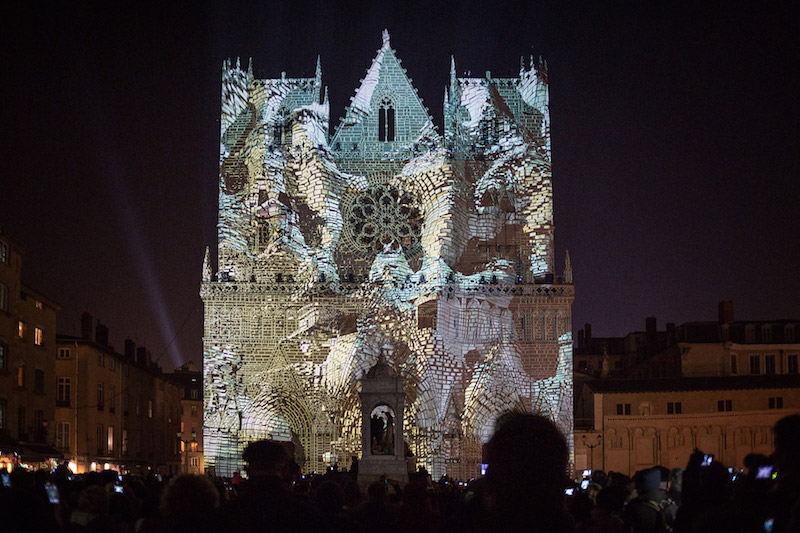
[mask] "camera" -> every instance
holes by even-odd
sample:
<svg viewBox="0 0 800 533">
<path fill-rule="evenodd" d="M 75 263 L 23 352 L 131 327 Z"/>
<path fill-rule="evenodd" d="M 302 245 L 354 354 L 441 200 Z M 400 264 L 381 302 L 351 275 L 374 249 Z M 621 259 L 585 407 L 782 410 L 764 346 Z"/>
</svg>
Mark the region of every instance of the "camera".
<svg viewBox="0 0 800 533">
<path fill-rule="evenodd" d="M 700 466 L 702 467 L 706 467 L 710 466 L 713 462 L 714 457 L 713 454 L 703 454 L 703 459 Z"/>
<path fill-rule="evenodd" d="M 574 488 L 572 487 L 565 489 L 565 495 L 569 496 L 573 496 L 574 492 Z"/>
<path fill-rule="evenodd" d="M 773 465 L 766 465 L 764 466 L 759 466 L 755 478 L 758 479 L 771 479 L 773 474 Z"/>
</svg>

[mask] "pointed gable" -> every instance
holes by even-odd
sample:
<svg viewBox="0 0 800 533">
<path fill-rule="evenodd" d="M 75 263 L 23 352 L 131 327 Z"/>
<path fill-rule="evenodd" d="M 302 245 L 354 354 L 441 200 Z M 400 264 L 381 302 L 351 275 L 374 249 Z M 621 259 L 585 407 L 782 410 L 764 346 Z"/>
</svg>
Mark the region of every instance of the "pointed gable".
<svg viewBox="0 0 800 533">
<path fill-rule="evenodd" d="M 345 116 L 336 131 L 331 146 L 339 159 L 349 159 L 348 155 L 384 153 L 407 148 L 425 136 L 435 134 L 432 120 L 390 44 L 388 30 L 383 30 L 383 43 L 346 111 Z"/>
</svg>

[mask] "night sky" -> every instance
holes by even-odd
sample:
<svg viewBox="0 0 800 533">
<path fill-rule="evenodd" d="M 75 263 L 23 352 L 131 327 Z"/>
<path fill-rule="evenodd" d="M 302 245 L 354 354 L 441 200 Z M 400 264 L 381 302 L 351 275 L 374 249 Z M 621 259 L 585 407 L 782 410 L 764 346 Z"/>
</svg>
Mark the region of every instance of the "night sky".
<svg viewBox="0 0 800 533">
<path fill-rule="evenodd" d="M 202 305 L 198 294 L 205 246 L 215 248 L 221 64 L 225 58 L 252 57 L 257 77 L 313 76 L 316 57 L 320 54 L 334 128 L 381 43 L 381 29 L 389 28 L 392 44 L 439 128 L 452 53 L 459 73 L 517 75 L 521 56 L 541 55 L 549 62 L 557 265 L 561 274 L 565 248 L 571 252 L 577 296 L 573 309 L 574 330 L 592 322 L 595 336 L 621 335 L 644 327 L 645 316 L 656 316 L 659 323 L 715 319 L 719 300 L 734 299 L 737 319 L 800 318 L 800 186 L 800 21 L 790 3 L 717 6 L 633 3 L 625 10 L 609 10 L 604 3 L 532 5 L 522 10 L 510 3 L 441 4 L 372 2 L 363 8 L 323 1 L 234 9 L 221 5 L 175 7 L 172 2 L 82 6 L 77 2 L 5 10 L 3 19 L 2 148 L 0 183 L 0 225 L 26 248 L 23 280 L 60 304 L 59 333 L 79 334 L 81 312 L 87 310 L 109 327 L 112 344 L 120 351 L 126 336 L 148 346 L 167 371 L 186 360 L 202 360 Z"/>
</svg>

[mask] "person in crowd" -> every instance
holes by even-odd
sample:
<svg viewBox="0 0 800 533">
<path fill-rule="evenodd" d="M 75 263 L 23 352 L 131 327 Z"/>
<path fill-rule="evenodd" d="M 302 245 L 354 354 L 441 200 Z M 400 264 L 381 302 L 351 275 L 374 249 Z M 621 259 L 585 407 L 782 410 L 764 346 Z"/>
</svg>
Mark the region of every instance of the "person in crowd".
<svg viewBox="0 0 800 533">
<path fill-rule="evenodd" d="M 598 493 L 596 498 L 597 502 L 595 507 L 591 511 L 589 517 L 577 523 L 575 529 L 575 533 L 630 533 L 631 529 L 621 518 L 621 514 L 625 501 L 626 491 L 618 485 L 612 485 L 603 489 Z"/>
<path fill-rule="evenodd" d="M 567 469 L 569 456 L 566 440 L 552 421 L 544 416 L 519 412 L 509 412 L 498 419 L 495 432 L 486 447 L 486 459 L 488 464 L 486 476 L 486 530 L 491 531 L 534 531 L 542 533 L 571 531 L 573 526 L 564 506 L 564 491 L 568 483 Z"/>
<path fill-rule="evenodd" d="M 163 492 L 160 503 L 163 531 L 171 533 L 204 533 L 213 531 L 215 513 L 220 501 L 219 495 L 216 488 L 210 480 L 204 476 L 188 474 L 181 474 L 171 480 Z"/>
<path fill-rule="evenodd" d="M 387 493 L 386 482 L 377 481 L 370 484 L 367 489 L 367 498 L 353 514 L 353 519 L 364 531 L 386 533 L 399 533 L 400 530 L 397 523 L 397 517 L 394 510 L 388 503 L 388 497 Z"/>
<path fill-rule="evenodd" d="M 771 525 L 773 533 L 794 533 L 800 531 L 800 415 L 790 415 L 779 420 L 774 427 L 774 434 L 775 448 L 773 457 L 775 470 L 777 473 L 776 484 L 771 495 Z"/>
<path fill-rule="evenodd" d="M 217 528 L 221 531 L 234 531 L 241 533 L 271 531 L 278 532 L 289 531 L 296 532 L 315 531 L 318 524 L 317 516 L 312 507 L 301 501 L 291 493 L 291 461 L 282 443 L 270 440 L 259 440 L 249 444 L 243 454 L 243 459 L 247 464 L 246 470 L 248 479 L 240 483 L 237 488 L 238 497 L 222 506 L 218 515 Z"/>
<path fill-rule="evenodd" d="M 666 492 L 660 490 L 661 472 L 659 468 L 654 467 L 635 473 L 634 482 L 637 496 L 627 503 L 623 512 L 623 517 L 626 523 L 630 525 L 633 533 L 663 533 L 667 531 L 666 517 L 663 508 L 666 498 Z"/>
</svg>

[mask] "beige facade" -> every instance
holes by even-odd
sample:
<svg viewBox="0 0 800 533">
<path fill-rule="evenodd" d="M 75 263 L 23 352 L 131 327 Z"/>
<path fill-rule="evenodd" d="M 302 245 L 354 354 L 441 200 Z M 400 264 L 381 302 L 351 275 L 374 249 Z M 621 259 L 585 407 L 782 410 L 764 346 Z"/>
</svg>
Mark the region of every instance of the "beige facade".
<svg viewBox="0 0 800 533">
<path fill-rule="evenodd" d="M 180 428 L 180 407 L 182 387 L 161 373 L 160 369 L 150 361 L 149 354 L 142 348 L 135 352 L 131 341 L 126 342 L 126 354 L 117 353 L 107 345 L 108 330 L 98 323 L 95 340 L 88 338 L 87 318 L 84 314 L 84 338 L 59 335 L 56 365 L 57 384 L 56 397 L 56 445 L 62 450 L 72 469 L 77 473 L 108 468 L 145 474 L 153 472 L 164 475 L 178 472 L 180 455 L 177 435 Z"/>
<path fill-rule="evenodd" d="M 47 458 L 31 450 L 38 448 L 40 453 L 46 451 L 41 445 L 52 444 L 54 407 L 52 400 L 55 386 L 56 316 L 59 306 L 33 289 L 22 284 L 22 264 L 24 249 L 9 237 L 0 232 L 0 430 L 6 437 L 20 441 L 21 461 L 36 462 Z"/>
<path fill-rule="evenodd" d="M 743 467 L 743 459 L 750 453 L 771 454 L 773 449 L 772 428 L 777 421 L 787 415 L 800 413 L 800 376 L 784 375 L 771 378 L 736 378 L 732 380 L 686 378 L 682 380 L 594 381 L 585 384 L 582 395 L 590 399 L 587 403 L 593 414 L 594 426 L 575 433 L 576 469 L 588 468 L 592 462 L 595 469 L 611 470 L 629 474 L 654 465 L 661 465 L 669 468 L 686 466 L 689 456 L 695 448 L 710 454 L 727 466 Z M 587 446 L 599 444 L 594 450 Z"/>
</svg>

